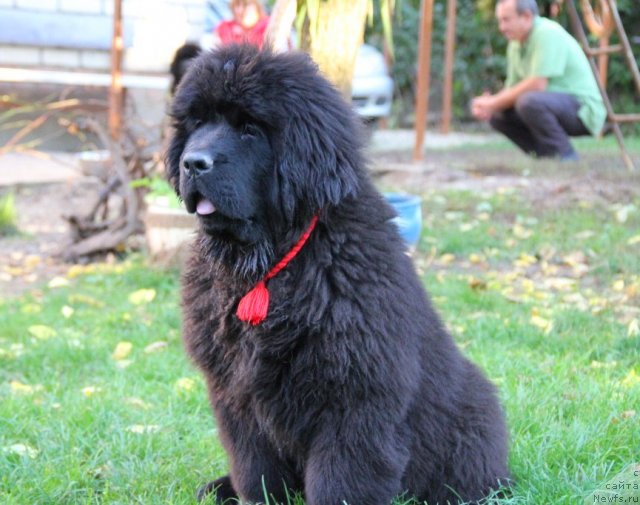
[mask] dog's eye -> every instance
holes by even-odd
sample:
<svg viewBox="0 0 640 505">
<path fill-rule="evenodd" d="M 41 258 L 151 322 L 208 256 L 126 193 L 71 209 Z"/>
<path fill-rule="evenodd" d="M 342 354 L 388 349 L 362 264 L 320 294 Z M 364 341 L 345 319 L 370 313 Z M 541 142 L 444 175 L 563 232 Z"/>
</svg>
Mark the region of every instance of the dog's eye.
<svg viewBox="0 0 640 505">
<path fill-rule="evenodd" d="M 255 124 L 249 123 L 245 123 L 242 128 L 242 133 L 240 134 L 244 137 L 255 137 L 259 135 L 260 133 L 260 129 Z"/>
</svg>

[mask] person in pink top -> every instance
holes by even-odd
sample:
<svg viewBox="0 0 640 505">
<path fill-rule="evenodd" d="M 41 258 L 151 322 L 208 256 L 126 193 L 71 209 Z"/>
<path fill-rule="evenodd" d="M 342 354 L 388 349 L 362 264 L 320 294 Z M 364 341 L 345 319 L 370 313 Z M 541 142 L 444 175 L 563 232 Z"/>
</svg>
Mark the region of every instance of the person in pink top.
<svg viewBox="0 0 640 505">
<path fill-rule="evenodd" d="M 234 19 L 223 21 L 214 29 L 213 46 L 224 44 L 235 43 L 249 43 L 261 48 L 263 44 L 265 34 L 268 24 L 269 18 L 265 11 L 263 6 L 259 0 L 231 0 L 230 6 Z"/>
</svg>

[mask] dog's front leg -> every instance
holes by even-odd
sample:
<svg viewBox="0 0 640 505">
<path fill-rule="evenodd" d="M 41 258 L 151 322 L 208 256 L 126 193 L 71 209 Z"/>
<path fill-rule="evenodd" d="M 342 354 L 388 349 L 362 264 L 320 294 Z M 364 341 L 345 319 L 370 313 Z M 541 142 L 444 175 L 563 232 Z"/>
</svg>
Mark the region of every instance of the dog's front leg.
<svg viewBox="0 0 640 505">
<path fill-rule="evenodd" d="M 401 478 L 408 459 L 408 451 L 398 446 L 398 441 L 394 436 L 395 430 L 389 426 L 371 426 L 378 421 L 352 418 L 347 426 L 330 426 L 320 432 L 315 439 L 307 461 L 305 472 L 305 496 L 307 505 L 389 505 L 394 498 L 402 493 Z"/>
<path fill-rule="evenodd" d="M 278 453 L 254 420 L 246 418 L 242 419 L 219 407 L 215 409 L 221 440 L 230 458 L 230 481 L 234 490 L 242 501 L 253 503 L 264 503 L 273 499 L 278 503 L 285 503 L 288 490 L 299 489 L 299 482 L 291 468 L 283 459 L 279 457 Z"/>
</svg>

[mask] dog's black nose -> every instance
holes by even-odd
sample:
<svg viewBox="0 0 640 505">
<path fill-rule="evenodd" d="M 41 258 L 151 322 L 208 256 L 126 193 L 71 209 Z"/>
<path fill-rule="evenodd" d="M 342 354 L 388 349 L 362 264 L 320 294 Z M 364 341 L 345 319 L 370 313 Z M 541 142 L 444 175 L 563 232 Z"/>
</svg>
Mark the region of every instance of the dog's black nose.
<svg viewBox="0 0 640 505">
<path fill-rule="evenodd" d="M 191 152 L 185 155 L 182 161 L 184 167 L 186 171 L 200 172 L 204 172 L 212 169 L 214 164 L 213 159 L 210 155 L 205 152 L 199 151 Z"/>
</svg>

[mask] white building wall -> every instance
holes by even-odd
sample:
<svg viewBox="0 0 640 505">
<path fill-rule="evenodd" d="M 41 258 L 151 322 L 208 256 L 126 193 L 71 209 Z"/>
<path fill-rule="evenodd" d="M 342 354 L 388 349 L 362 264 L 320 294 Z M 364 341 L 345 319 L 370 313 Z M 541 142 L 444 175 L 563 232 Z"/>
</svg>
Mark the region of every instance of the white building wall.
<svg viewBox="0 0 640 505">
<path fill-rule="evenodd" d="M 125 71 L 138 72 L 166 72 L 174 52 L 184 41 L 199 41 L 204 29 L 205 0 L 123 0 L 123 18 L 128 34 L 124 62 Z M 46 30 L 51 25 L 40 22 L 25 27 L 26 31 L 39 30 L 41 43 L 36 46 L 29 44 L 27 37 L 17 36 L 20 40 L 0 40 L 0 66 L 18 66 L 63 69 L 74 69 L 109 70 L 109 54 L 110 40 L 105 40 L 99 49 L 83 47 L 60 47 L 65 44 L 48 44 Z M 113 0 L 0 0 L 0 16 L 20 12 L 29 24 L 29 14 L 37 13 L 40 21 L 46 13 L 46 20 L 63 31 L 66 17 L 78 18 L 85 15 L 94 22 L 105 23 L 112 27 Z M 62 38 L 58 32 L 57 40 Z"/>
</svg>

